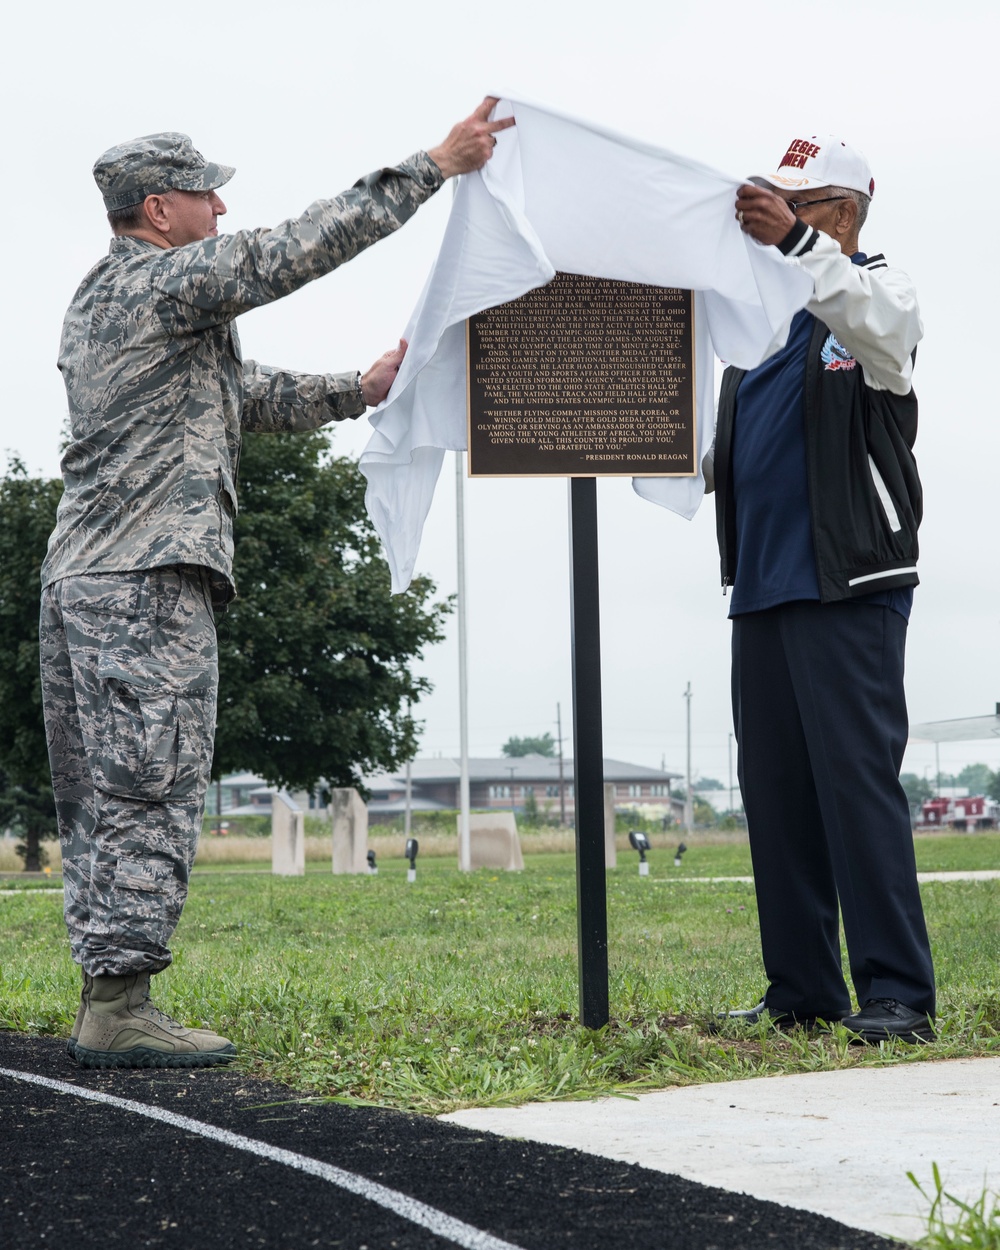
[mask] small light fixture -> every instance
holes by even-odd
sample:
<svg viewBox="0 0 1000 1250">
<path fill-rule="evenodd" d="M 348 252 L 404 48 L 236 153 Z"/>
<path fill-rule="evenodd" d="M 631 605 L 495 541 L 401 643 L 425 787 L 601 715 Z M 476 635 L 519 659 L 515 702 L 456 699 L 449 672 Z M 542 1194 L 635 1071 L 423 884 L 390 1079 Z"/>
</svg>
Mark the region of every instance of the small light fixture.
<svg viewBox="0 0 1000 1250">
<path fill-rule="evenodd" d="M 629 841 L 632 847 L 639 852 L 640 859 L 638 867 L 640 876 L 648 876 L 649 872 L 649 865 L 646 859 L 646 853 L 650 848 L 649 839 L 645 833 L 633 830 L 629 832 Z"/>
<path fill-rule="evenodd" d="M 378 871 L 376 860 L 376 853 L 374 849 L 369 849 L 367 852 L 367 856 L 368 870 L 371 875 L 377 875 Z"/>
<path fill-rule="evenodd" d="M 412 837 L 407 840 L 405 848 L 405 856 L 409 863 L 409 867 L 407 875 L 408 882 L 412 883 L 416 881 L 416 868 L 415 863 L 419 848 L 418 840 Z"/>
<path fill-rule="evenodd" d="M 681 866 L 681 858 L 688 848 L 686 846 L 684 842 L 681 842 L 678 847 L 675 853 L 674 866 L 679 867 Z"/>
</svg>

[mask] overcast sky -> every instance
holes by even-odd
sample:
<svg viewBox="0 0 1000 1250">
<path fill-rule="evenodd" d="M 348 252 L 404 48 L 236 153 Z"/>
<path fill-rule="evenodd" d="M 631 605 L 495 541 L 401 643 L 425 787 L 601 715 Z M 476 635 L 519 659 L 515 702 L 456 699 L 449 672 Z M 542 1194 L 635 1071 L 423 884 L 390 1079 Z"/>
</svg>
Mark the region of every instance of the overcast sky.
<svg viewBox="0 0 1000 1250">
<path fill-rule="evenodd" d="M 57 2 L 20 9 L 18 35 L 9 30 L 2 92 L 7 134 L 2 210 L 7 255 L 2 339 L 6 379 L 0 447 L 21 455 L 32 472 L 55 476 L 65 399 L 55 362 L 62 315 L 80 278 L 107 247 L 108 228 L 90 170 L 97 155 L 117 141 L 164 129 L 186 130 L 209 159 L 236 165 L 223 229 L 272 225 L 369 171 L 437 141 L 489 91 L 532 99 L 656 143 L 738 176 L 774 168 L 792 138 L 836 132 L 868 153 L 878 187 L 861 245 L 907 270 L 915 279 L 927 331 L 914 374 L 922 420 L 916 449 L 926 492 L 920 578 L 910 629 L 907 680 L 911 722 L 986 714 L 1000 698 L 996 479 L 1000 460 L 995 371 L 997 263 L 991 220 L 998 206 L 996 4 L 966 0 L 845 0 L 833 7 L 783 3 L 569 3 L 381 0 L 377 5 L 221 0 L 156 6 Z M 694 770 L 728 783 L 728 627 L 710 506 L 689 523 L 636 498 L 626 480 L 599 483 L 606 755 L 683 770 L 686 683 L 693 684 Z M 566 482 L 477 480 L 466 484 L 472 754 L 496 754 L 508 736 L 555 731 L 556 704 L 562 704 L 564 735 L 571 736 Z M 270 364 L 319 372 L 366 367 L 403 329 L 437 251 L 451 200 L 445 191 L 396 235 L 310 288 L 239 320 L 245 354 Z M 437 689 L 424 705 L 423 755 L 459 750 L 455 629 L 422 665 Z M 454 463 L 447 459 L 417 565 L 447 593 L 455 589 Z M 980 759 L 1000 767 L 1000 741 L 942 746 L 942 770 Z M 365 419 L 335 433 L 335 450 L 357 456 L 369 436 Z M 934 749 L 911 745 L 904 768 L 934 771 Z"/>
</svg>

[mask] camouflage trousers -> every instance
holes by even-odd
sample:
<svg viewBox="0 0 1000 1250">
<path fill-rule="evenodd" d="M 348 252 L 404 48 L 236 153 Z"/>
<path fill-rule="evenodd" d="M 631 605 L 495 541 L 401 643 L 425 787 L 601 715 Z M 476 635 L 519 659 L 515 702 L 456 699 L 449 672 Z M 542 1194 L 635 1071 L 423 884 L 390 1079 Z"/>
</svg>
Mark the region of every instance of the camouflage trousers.
<svg viewBox="0 0 1000 1250">
<path fill-rule="evenodd" d="M 199 835 L 212 758 L 217 705 L 218 657 L 208 569 L 173 565 L 145 570 L 66 577 L 43 590 L 40 623 L 41 676 L 45 723 L 63 859 L 65 914 L 73 957 L 91 976 L 160 971 L 172 961 L 168 942 L 180 918 Z"/>
</svg>

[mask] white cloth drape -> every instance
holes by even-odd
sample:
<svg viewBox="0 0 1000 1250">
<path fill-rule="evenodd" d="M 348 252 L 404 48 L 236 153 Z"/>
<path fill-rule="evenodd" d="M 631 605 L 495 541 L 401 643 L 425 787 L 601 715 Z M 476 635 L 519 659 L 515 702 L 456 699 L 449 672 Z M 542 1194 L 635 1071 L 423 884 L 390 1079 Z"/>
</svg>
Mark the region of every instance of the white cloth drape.
<svg viewBox="0 0 1000 1250">
<path fill-rule="evenodd" d="M 466 318 L 548 282 L 557 271 L 695 290 L 696 384 L 700 462 L 714 435 L 713 354 L 740 367 L 754 367 L 784 341 L 790 319 L 812 294 L 812 279 L 772 248 L 755 244 L 740 231 L 733 210 L 739 180 L 669 152 L 532 105 L 502 99 L 495 113 L 515 116 L 517 125 L 501 133 L 494 156 L 481 172 L 460 178 L 439 255 L 405 333 L 410 345 L 388 399 L 370 416 L 373 434 L 359 461 L 368 482 L 366 505 L 385 547 L 395 593 L 409 585 L 445 450 L 466 448 Z M 705 494 L 701 475 L 695 478 L 635 478 L 634 487 L 641 496 L 690 518 Z"/>
</svg>

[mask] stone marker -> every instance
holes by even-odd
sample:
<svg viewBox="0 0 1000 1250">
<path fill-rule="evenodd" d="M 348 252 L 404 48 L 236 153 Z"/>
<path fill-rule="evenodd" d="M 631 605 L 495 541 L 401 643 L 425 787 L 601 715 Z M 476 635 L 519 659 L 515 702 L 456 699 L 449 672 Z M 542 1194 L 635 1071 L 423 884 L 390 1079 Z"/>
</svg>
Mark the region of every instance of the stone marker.
<svg viewBox="0 0 1000 1250">
<path fill-rule="evenodd" d="M 355 788 L 340 788 L 331 790 L 330 805 L 333 832 L 332 843 L 332 874 L 366 874 L 370 871 L 367 858 L 368 818 L 367 807 Z"/>
<path fill-rule="evenodd" d="M 614 805 L 615 787 L 614 783 L 604 783 L 605 857 L 606 868 L 615 868 L 617 863 L 615 835 L 615 809 Z"/>
<path fill-rule="evenodd" d="M 304 839 L 304 810 L 287 791 L 280 791 L 272 797 L 272 874 L 277 875 L 299 876 L 305 874 Z"/>
<path fill-rule="evenodd" d="M 514 814 L 508 811 L 485 813 L 471 813 L 469 818 L 470 826 L 470 867 L 474 869 L 483 867 L 517 871 L 522 870 L 524 866 Z"/>
</svg>

